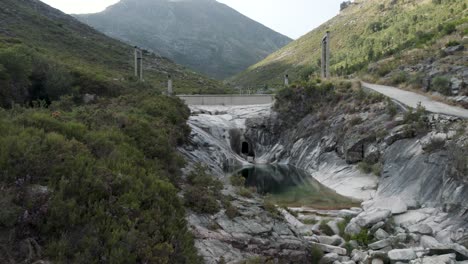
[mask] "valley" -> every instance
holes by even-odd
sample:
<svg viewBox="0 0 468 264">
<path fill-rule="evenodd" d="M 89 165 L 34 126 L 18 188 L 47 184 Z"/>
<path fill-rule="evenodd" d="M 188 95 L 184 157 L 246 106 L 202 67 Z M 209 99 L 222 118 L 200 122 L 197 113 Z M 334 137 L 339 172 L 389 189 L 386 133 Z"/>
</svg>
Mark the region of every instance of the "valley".
<svg viewBox="0 0 468 264">
<path fill-rule="evenodd" d="M 290 263 L 321 264 L 468 264 L 468 119 L 467 8 L 464 0 L 367 0 L 342 2 L 339 15 L 294 41 L 214 0 L 123 0 L 96 14 L 68 15 L 38 0 L 0 0 L 0 194 L 0 263 L 14 264 L 97 263 L 251 264 Z M 330 76 L 319 75 L 328 64 Z"/>
</svg>

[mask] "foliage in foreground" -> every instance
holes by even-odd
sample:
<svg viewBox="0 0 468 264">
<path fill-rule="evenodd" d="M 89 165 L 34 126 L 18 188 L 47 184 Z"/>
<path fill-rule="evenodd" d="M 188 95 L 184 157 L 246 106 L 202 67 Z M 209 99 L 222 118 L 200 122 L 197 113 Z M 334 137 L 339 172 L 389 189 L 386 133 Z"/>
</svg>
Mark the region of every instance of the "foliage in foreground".
<svg viewBox="0 0 468 264">
<path fill-rule="evenodd" d="M 0 245 L 3 249 L 0 259 L 22 261 L 25 255 L 37 259 L 46 259 L 61 263 L 199 263 L 191 235 L 187 229 L 183 205 L 177 195 L 178 190 L 174 186 L 178 181 L 183 162 L 173 147 L 183 142 L 190 130 L 185 123 L 190 113 L 180 100 L 147 93 L 110 99 L 102 99 L 99 104 L 76 107 L 68 111 L 61 107 L 69 108 L 72 103 L 66 100 L 52 104 L 49 108 L 25 108 L 15 107 L 10 111 L 0 110 L 0 188 L 4 194 L 0 200 L 2 211 L 0 219 Z"/>
</svg>

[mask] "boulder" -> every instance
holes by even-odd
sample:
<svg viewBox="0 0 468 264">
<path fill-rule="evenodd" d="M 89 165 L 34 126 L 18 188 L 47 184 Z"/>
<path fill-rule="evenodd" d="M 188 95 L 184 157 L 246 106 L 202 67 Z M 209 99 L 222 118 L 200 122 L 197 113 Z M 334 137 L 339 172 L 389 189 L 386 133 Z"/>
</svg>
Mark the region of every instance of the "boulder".
<svg viewBox="0 0 468 264">
<path fill-rule="evenodd" d="M 468 250 L 464 247 L 458 244 L 451 244 L 449 245 L 441 245 L 437 247 L 431 248 L 429 250 L 429 255 L 438 255 L 451 254 L 455 254 L 456 256 L 457 261 L 468 261 Z"/>
<path fill-rule="evenodd" d="M 451 234 L 451 232 L 446 230 L 441 231 L 437 232 L 436 237 L 435 237 L 437 241 L 443 244 L 448 244 L 452 243 Z"/>
<path fill-rule="evenodd" d="M 388 252 L 389 259 L 393 262 L 401 261 L 406 262 L 408 262 L 417 258 L 417 256 L 414 250 L 412 249 L 395 249 Z"/>
<path fill-rule="evenodd" d="M 464 49 L 464 45 L 455 45 L 457 46 L 453 46 L 445 48 L 444 51 L 447 54 L 452 55 L 457 52 L 465 50 Z"/>
<path fill-rule="evenodd" d="M 372 228 L 368 231 L 371 233 L 375 233 L 377 230 L 382 228 L 385 224 L 385 222 L 381 222 L 383 221 L 379 222 L 372 226 Z"/>
<path fill-rule="evenodd" d="M 387 232 L 382 229 L 378 229 L 374 234 L 374 237 L 377 239 L 381 240 L 385 239 L 389 237 L 389 234 Z"/>
<path fill-rule="evenodd" d="M 335 253 L 329 253 L 325 255 L 324 255 L 320 261 L 319 260 L 319 264 L 332 264 L 336 261 L 339 261 L 340 259 L 340 257 Z"/>
<path fill-rule="evenodd" d="M 423 248 L 428 249 L 436 248 L 441 246 L 441 243 L 440 243 L 434 238 L 430 236 L 422 236 L 420 240 L 420 243 Z"/>
<path fill-rule="evenodd" d="M 433 230 L 429 225 L 425 224 L 419 224 L 408 227 L 408 231 L 411 233 L 414 233 L 424 235 L 431 235 L 433 234 Z"/>
<path fill-rule="evenodd" d="M 357 216 L 361 211 L 351 210 L 344 209 L 346 210 L 341 210 L 338 212 L 338 216 L 342 218 L 350 217 L 352 218 Z"/>
<path fill-rule="evenodd" d="M 335 246 L 312 242 L 311 245 L 327 253 L 336 253 L 336 254 L 344 256 L 347 255 L 347 250 L 343 248 L 337 247 Z"/>
<path fill-rule="evenodd" d="M 395 142 L 399 140 L 409 138 L 413 138 L 415 135 L 415 131 L 408 126 L 406 125 L 402 125 L 396 127 L 391 130 L 390 134 L 386 137 L 385 136 L 384 142 L 389 146 L 393 144 Z"/>
<path fill-rule="evenodd" d="M 395 198 L 391 197 L 393 198 L 388 198 L 376 200 L 373 204 L 372 207 L 380 209 L 383 209 L 390 210 L 394 216 L 396 214 L 401 214 L 406 212 L 408 211 L 408 207 L 406 203 L 402 199 L 398 198 Z"/>
<path fill-rule="evenodd" d="M 369 145 L 371 143 L 375 141 L 376 140 L 375 135 L 373 135 L 369 136 L 369 135 L 364 136 L 359 136 L 353 137 L 346 139 L 346 140 L 344 144 L 344 149 L 345 159 L 349 164 L 353 164 L 362 161 L 364 158 L 364 154 L 366 149 Z"/>
<path fill-rule="evenodd" d="M 377 250 L 385 248 L 391 246 L 392 242 L 390 239 L 386 239 L 382 240 L 369 244 L 368 247 L 373 250 Z"/>
<path fill-rule="evenodd" d="M 354 219 L 346 226 L 345 231 L 345 233 L 351 235 L 356 235 L 360 233 L 362 229 L 358 224 L 353 221 Z"/>
<path fill-rule="evenodd" d="M 366 211 L 360 214 L 354 219 L 356 224 L 360 226 L 361 227 L 370 227 L 377 223 L 382 221 L 386 222 L 386 221 L 392 214 L 393 213 L 389 210 L 375 209 L 368 211 Z"/>
<path fill-rule="evenodd" d="M 352 260 L 356 262 L 357 263 L 367 263 L 365 262 L 369 261 L 369 256 L 367 252 L 360 250 L 355 249 L 355 250 L 352 251 L 351 256 Z"/>
<path fill-rule="evenodd" d="M 371 164 L 374 164 L 378 162 L 380 158 L 381 155 L 379 150 L 377 146 L 373 145 L 369 145 L 366 149 L 364 155 L 365 160 Z"/>
<path fill-rule="evenodd" d="M 384 261 L 380 259 L 373 259 L 371 263 L 372 264 L 384 264 Z"/>
<path fill-rule="evenodd" d="M 337 246 L 341 245 L 343 243 L 343 239 L 340 237 L 336 235 L 331 237 L 329 236 L 317 236 L 319 243 L 328 245 Z"/>
<path fill-rule="evenodd" d="M 455 254 L 446 254 L 448 255 L 434 256 L 428 256 L 424 257 L 420 263 L 423 264 L 454 264 L 456 263 L 455 258 L 456 258 Z"/>
</svg>

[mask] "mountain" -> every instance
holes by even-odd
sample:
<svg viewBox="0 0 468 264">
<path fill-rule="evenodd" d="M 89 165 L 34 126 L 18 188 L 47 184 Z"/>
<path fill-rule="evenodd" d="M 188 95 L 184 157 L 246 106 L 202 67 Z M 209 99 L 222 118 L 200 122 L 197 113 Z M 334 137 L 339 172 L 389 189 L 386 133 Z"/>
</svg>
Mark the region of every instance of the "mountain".
<svg viewBox="0 0 468 264">
<path fill-rule="evenodd" d="M 358 73 L 362 75 L 370 74 L 371 79 L 377 80 L 383 77 L 392 78 L 386 74 L 404 65 L 412 65 L 420 63 L 429 58 L 440 59 L 439 51 L 451 42 L 456 45 L 467 33 L 468 18 L 465 0 L 384 0 L 361 0 L 352 2 L 344 2 L 340 14 L 302 37 L 270 55 L 265 59 L 250 67 L 245 71 L 230 79 L 232 83 L 242 86 L 266 85 L 277 86 L 282 84 L 284 75 L 289 74 L 292 80 L 302 79 L 311 74 L 318 75 L 320 64 L 321 40 L 327 30 L 331 32 L 331 69 L 333 75 L 348 75 Z M 463 66 L 463 59 L 459 59 L 456 65 Z M 412 79 L 412 72 L 406 78 Z"/>
<path fill-rule="evenodd" d="M 132 44 L 156 51 L 180 64 L 185 65 L 201 73 L 220 79 L 232 76 L 287 44 L 292 40 L 254 21 L 225 5 L 212 0 L 123 0 L 100 13 L 81 15 L 74 15 L 80 20 L 108 35 Z"/>
<path fill-rule="evenodd" d="M 111 38 L 78 21 L 74 18 L 48 6 L 37 0 L 1 0 L 0 5 L 0 48 L 22 49 L 18 52 L 12 52 L 23 56 L 33 52 L 41 57 L 67 69 L 73 75 L 75 80 L 82 79 L 90 79 L 99 80 L 100 84 L 108 83 L 114 92 L 127 84 L 133 77 L 133 47 Z M 223 88 L 222 83 L 203 76 L 174 63 L 170 60 L 158 54 L 145 52 L 144 59 L 144 67 L 145 83 L 161 90 L 165 88 L 168 73 L 173 76 L 175 89 L 177 93 L 188 93 L 204 91 L 212 93 L 222 92 Z M 79 85 L 84 93 L 93 93 L 98 94 L 102 92 L 103 87 L 99 88 L 86 87 L 82 81 Z"/>
</svg>

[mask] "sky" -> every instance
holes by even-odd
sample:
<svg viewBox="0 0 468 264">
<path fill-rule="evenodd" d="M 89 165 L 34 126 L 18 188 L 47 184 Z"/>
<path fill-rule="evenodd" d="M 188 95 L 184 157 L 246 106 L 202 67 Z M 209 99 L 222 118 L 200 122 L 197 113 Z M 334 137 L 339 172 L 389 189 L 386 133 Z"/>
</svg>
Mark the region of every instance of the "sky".
<svg viewBox="0 0 468 264">
<path fill-rule="evenodd" d="M 296 39 L 305 34 L 339 13 L 339 5 L 344 0 L 216 0 L 235 9 L 241 13 L 255 20 L 276 31 L 292 38 Z M 118 0 L 41 0 L 44 2 L 68 14 L 93 13 L 103 11 L 106 7 L 120 1 Z"/>
</svg>

